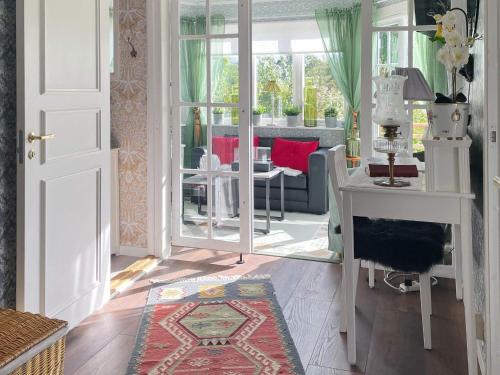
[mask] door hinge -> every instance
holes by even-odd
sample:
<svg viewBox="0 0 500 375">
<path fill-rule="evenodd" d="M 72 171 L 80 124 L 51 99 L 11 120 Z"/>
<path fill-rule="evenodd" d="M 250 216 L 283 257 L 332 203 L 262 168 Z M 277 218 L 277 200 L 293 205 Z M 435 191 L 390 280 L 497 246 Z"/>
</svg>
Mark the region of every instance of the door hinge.
<svg viewBox="0 0 500 375">
<path fill-rule="evenodd" d="M 490 142 L 495 143 L 497 142 L 497 130 L 496 132 L 495 130 L 490 132 Z"/>
</svg>

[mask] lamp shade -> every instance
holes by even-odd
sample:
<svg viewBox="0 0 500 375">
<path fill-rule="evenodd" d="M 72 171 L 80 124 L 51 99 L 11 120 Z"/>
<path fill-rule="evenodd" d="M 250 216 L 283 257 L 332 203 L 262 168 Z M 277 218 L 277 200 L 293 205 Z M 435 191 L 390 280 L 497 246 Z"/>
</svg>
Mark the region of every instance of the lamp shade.
<svg viewBox="0 0 500 375">
<path fill-rule="evenodd" d="M 281 90 L 279 86 L 275 80 L 269 80 L 266 84 L 264 88 L 264 91 L 275 94 L 280 92 Z"/>
<path fill-rule="evenodd" d="M 422 72 L 417 68 L 395 68 L 394 75 L 404 76 L 408 78 L 404 86 L 403 93 L 403 97 L 405 100 L 420 101 L 432 101 L 436 98 L 434 94 L 426 80 Z"/>
</svg>

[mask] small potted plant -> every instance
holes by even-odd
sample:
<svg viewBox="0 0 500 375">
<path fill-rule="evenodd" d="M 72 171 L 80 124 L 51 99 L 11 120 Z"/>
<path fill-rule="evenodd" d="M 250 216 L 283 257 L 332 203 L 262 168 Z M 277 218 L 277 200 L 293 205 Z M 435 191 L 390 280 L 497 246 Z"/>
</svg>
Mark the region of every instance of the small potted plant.
<svg viewBox="0 0 500 375">
<path fill-rule="evenodd" d="M 287 126 L 290 127 L 296 127 L 298 124 L 299 115 L 300 115 L 302 111 L 301 111 L 300 107 L 296 106 L 292 106 L 285 108 L 284 113 L 287 117 Z"/>
<path fill-rule="evenodd" d="M 261 125 L 262 115 L 265 111 L 265 109 L 263 106 L 259 106 L 253 109 L 253 124 L 254 126 L 258 126 Z"/>
<path fill-rule="evenodd" d="M 331 106 L 324 110 L 325 124 L 326 128 L 333 128 L 337 127 L 337 122 L 338 112 L 336 108 L 332 106 Z"/>
<path fill-rule="evenodd" d="M 214 108 L 212 112 L 213 116 L 213 120 L 215 125 L 222 125 L 223 123 L 223 115 L 224 113 L 222 108 Z"/>
</svg>

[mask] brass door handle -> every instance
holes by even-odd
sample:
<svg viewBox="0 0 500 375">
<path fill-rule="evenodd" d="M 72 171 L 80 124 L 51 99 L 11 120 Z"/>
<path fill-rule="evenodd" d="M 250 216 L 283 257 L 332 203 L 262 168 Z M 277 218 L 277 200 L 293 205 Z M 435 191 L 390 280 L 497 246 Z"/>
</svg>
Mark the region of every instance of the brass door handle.
<svg viewBox="0 0 500 375">
<path fill-rule="evenodd" d="M 28 135 L 27 139 L 29 143 L 32 143 L 36 141 L 43 141 L 52 139 L 56 138 L 54 134 L 41 135 L 39 136 L 32 132 L 31 131 Z"/>
</svg>

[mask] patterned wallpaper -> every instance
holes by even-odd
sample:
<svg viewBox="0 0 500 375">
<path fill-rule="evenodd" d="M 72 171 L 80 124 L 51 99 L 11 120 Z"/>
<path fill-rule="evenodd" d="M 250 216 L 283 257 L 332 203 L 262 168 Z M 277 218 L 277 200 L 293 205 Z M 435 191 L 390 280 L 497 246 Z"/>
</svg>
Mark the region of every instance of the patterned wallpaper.
<svg viewBox="0 0 500 375">
<path fill-rule="evenodd" d="M 147 65 L 146 4 L 146 0 L 119 0 L 119 48 L 120 54 L 119 58 L 118 71 L 112 79 L 111 86 L 111 117 L 113 146 L 120 146 L 120 231 L 121 245 L 142 248 L 147 248 L 147 89 Z M 135 58 L 131 56 L 131 47 L 128 42 L 129 37 L 138 54 Z"/>
<path fill-rule="evenodd" d="M 15 31 L 16 7 L 15 0 L 0 0 L 0 128 L 0 307 L 15 307 L 16 240 L 16 103 L 16 70 Z"/>
</svg>

